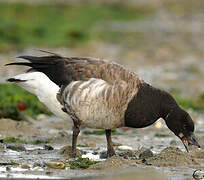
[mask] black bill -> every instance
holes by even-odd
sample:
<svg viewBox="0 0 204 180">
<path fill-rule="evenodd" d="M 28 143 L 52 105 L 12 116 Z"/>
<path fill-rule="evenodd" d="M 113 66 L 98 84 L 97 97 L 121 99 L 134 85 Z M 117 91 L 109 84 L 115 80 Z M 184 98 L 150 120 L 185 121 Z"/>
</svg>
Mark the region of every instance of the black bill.
<svg viewBox="0 0 204 180">
<path fill-rule="evenodd" d="M 188 150 L 189 146 L 190 145 L 194 145 L 200 148 L 200 146 L 194 134 L 192 133 L 191 135 L 187 137 L 183 136 L 181 139 L 184 145 L 187 152 L 189 152 L 189 148 Z"/>
</svg>

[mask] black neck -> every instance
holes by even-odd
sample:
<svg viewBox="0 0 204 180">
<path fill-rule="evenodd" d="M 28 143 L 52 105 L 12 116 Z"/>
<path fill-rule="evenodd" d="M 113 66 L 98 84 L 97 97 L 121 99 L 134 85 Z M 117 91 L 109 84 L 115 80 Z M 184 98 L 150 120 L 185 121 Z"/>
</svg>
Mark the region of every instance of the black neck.
<svg viewBox="0 0 204 180">
<path fill-rule="evenodd" d="M 152 124 L 160 118 L 166 119 L 166 117 L 171 111 L 174 107 L 178 106 L 176 102 L 170 94 L 166 92 L 153 87 L 148 84 L 144 83 L 143 83 L 139 85 L 137 94 L 135 96 L 130 102 L 127 109 L 125 113 L 125 125 L 129 127 L 141 128 L 144 127 L 148 126 Z"/>
</svg>

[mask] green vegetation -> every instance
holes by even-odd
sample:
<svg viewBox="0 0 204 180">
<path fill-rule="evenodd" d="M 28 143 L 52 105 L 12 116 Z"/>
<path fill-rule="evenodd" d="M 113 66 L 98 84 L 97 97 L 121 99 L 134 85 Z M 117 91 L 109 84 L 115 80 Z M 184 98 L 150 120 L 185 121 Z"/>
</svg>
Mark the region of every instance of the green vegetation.
<svg viewBox="0 0 204 180">
<path fill-rule="evenodd" d="M 51 113 L 45 107 L 37 98 L 37 97 L 24 90 L 16 85 L 12 84 L 0 84 L 0 118 L 9 118 L 17 120 L 20 120 L 21 118 L 20 112 L 17 107 L 18 105 L 18 103 L 23 102 L 26 106 L 26 108 L 25 113 L 30 116 L 33 117 L 34 117 L 39 114 L 46 114 L 50 115 Z"/>
<path fill-rule="evenodd" d="M 36 145 L 41 144 L 46 144 L 50 142 L 49 140 L 35 139 L 37 140 L 31 141 L 28 143 L 31 144 Z"/>
<path fill-rule="evenodd" d="M 0 162 L 0 166 L 5 166 L 12 165 L 10 166 L 18 165 L 19 165 L 19 164 L 11 160 L 10 162 Z"/>
<path fill-rule="evenodd" d="M 161 138 L 168 137 L 172 136 L 170 134 L 166 134 L 156 133 L 155 136 L 156 137 Z"/>
<path fill-rule="evenodd" d="M 201 94 L 201 95 L 194 99 L 182 98 L 178 97 L 178 95 L 173 95 L 173 96 L 179 105 L 180 105 L 185 109 L 190 109 L 202 111 L 204 110 L 204 94 Z"/>
<path fill-rule="evenodd" d="M 17 143 L 28 144 L 28 142 L 24 140 L 19 139 L 21 138 L 13 137 L 10 136 L 5 138 L 1 141 L 4 143 Z"/>
<path fill-rule="evenodd" d="M 108 27 L 110 23 L 108 22 L 123 21 L 135 21 L 148 16 L 148 15 L 152 14 L 152 10 L 148 7 L 146 8 L 125 6 L 124 4 L 104 4 L 98 5 L 94 3 L 90 4 L 82 3 L 76 5 L 64 4 L 37 4 L 15 3 L 0 2 L 0 51 L 7 51 L 13 48 L 22 48 L 26 46 L 44 46 L 49 47 L 70 46 L 79 45 L 87 42 L 91 40 L 96 39 L 111 41 L 116 41 L 119 37 L 123 37 L 121 33 L 116 31 L 112 32 Z M 141 36 L 137 34 L 136 36 Z M 131 35 L 132 39 L 133 35 Z"/>
<path fill-rule="evenodd" d="M 84 133 L 82 134 L 89 135 L 91 134 L 96 135 L 101 135 L 105 134 L 105 130 L 86 130 L 82 132 Z M 112 132 L 113 135 L 120 135 L 122 134 L 115 129 L 113 129 Z"/>
<path fill-rule="evenodd" d="M 87 144 L 77 144 L 77 147 L 88 147 L 90 146 L 86 143 Z"/>
<path fill-rule="evenodd" d="M 1 143 L 6 143 L 4 144 L 10 143 L 14 143 L 29 144 L 37 145 L 40 144 L 46 144 L 50 142 L 48 139 L 44 140 L 40 139 L 38 139 L 31 141 L 26 141 L 21 139 L 17 137 L 16 137 L 9 136 L 5 138 L 0 140 Z"/>
<path fill-rule="evenodd" d="M 85 169 L 90 167 L 88 166 L 95 164 L 99 162 L 100 161 L 93 161 L 88 159 L 90 158 L 84 158 L 81 157 L 77 158 L 77 159 L 73 161 L 69 161 L 70 167 L 70 169 L 74 169 L 78 168 Z"/>
</svg>

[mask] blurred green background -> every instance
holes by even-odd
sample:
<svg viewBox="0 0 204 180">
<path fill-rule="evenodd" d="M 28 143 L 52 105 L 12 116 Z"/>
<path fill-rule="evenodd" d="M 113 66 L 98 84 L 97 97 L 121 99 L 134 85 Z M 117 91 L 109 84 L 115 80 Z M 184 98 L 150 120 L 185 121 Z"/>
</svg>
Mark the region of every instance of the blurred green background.
<svg viewBox="0 0 204 180">
<path fill-rule="evenodd" d="M 56 1 L 56 3 L 31 3 L 33 4 L 25 3 L 17 3 L 19 2 L 12 3 L 0 2 L 0 22 L 1 20 L 0 29 L 0 51 L 9 51 L 13 48 L 21 49 L 30 46 L 60 47 L 67 47 L 78 46 L 87 43 L 92 40 L 97 41 L 106 41 L 110 43 L 117 43 L 127 41 L 134 38 L 137 40 L 141 34 L 136 32 L 133 33 L 120 31 L 112 31 L 110 26 L 111 26 L 113 22 L 132 22 L 140 20 L 152 15 L 156 9 L 149 7 L 140 7 L 135 6 L 133 7 L 128 4 L 122 3 L 98 3 L 82 1 L 76 3 L 61 3 Z M 132 42 L 131 47 L 137 43 Z"/>
<path fill-rule="evenodd" d="M 12 0 L 10 1 L 0 1 L 0 63 L 1 67 L 0 72 L 0 77 L 5 78 L 23 72 L 23 68 L 16 67 L 8 68 L 2 67 L 5 63 L 15 61 L 14 57 L 20 54 L 28 54 L 37 55 L 40 53 L 34 50 L 39 49 L 48 50 L 70 56 L 89 56 L 105 58 L 116 61 L 126 66 L 137 73 L 148 82 L 172 93 L 180 104 L 186 109 L 200 110 L 204 110 L 204 69 L 202 68 L 204 64 L 204 53 L 203 49 L 204 45 L 204 11 L 204 0 L 154 0 L 144 1 L 128 0 L 124 1 L 120 0 L 101 0 L 97 1 L 91 0 L 64 1 L 34 0 Z M 20 119 L 16 105 L 20 102 L 26 103 L 27 107 L 27 113 L 32 116 L 41 113 L 50 114 L 39 101 L 32 95 L 14 85 L 4 84 L 0 84 L 0 117 L 10 117 L 14 119 Z"/>
</svg>

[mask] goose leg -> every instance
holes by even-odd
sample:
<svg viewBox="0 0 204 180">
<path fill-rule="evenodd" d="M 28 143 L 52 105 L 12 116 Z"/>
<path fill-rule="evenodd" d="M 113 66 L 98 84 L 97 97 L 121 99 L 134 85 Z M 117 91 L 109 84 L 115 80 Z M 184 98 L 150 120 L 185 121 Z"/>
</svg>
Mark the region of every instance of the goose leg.
<svg viewBox="0 0 204 180">
<path fill-rule="evenodd" d="M 111 136 L 111 130 L 109 129 L 104 130 L 106 131 L 107 146 L 107 153 L 108 157 L 110 157 L 114 155 L 115 155 L 115 151 L 114 150 L 112 141 Z"/>
<path fill-rule="evenodd" d="M 80 132 L 80 126 L 75 124 L 74 125 L 73 131 L 72 142 L 72 150 L 71 155 L 72 157 L 76 157 L 76 152 L 77 138 Z"/>
</svg>

